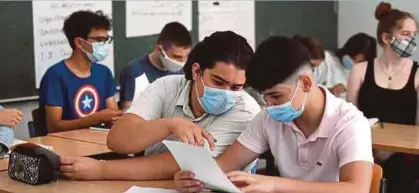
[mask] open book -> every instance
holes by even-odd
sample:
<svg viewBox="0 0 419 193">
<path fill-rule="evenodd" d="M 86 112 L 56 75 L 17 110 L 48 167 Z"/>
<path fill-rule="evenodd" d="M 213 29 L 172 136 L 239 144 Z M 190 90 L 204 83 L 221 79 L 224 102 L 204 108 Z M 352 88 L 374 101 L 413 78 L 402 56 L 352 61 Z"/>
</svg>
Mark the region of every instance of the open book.
<svg viewBox="0 0 419 193">
<path fill-rule="evenodd" d="M 174 157 L 179 166 L 183 170 L 193 172 L 195 175 L 195 179 L 199 180 L 205 184 L 205 188 L 216 191 L 228 192 L 233 193 L 240 193 L 241 191 L 230 181 L 222 170 L 218 165 L 215 160 L 207 149 L 203 147 L 199 147 L 180 142 L 173 141 L 169 141 L 165 140 L 163 142 L 168 148 Z"/>
</svg>

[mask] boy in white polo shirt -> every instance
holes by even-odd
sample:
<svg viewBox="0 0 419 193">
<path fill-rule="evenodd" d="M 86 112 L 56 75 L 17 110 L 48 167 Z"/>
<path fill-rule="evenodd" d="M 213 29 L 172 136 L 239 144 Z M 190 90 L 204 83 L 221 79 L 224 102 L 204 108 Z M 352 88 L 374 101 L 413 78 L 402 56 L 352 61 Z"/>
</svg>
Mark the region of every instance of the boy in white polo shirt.
<svg viewBox="0 0 419 193">
<path fill-rule="evenodd" d="M 271 37 L 263 42 L 258 48 L 249 65 L 246 75 L 249 86 L 259 90 L 263 95 L 268 107 L 256 116 L 234 144 L 216 159 L 219 165 L 227 174 L 230 180 L 241 188 L 242 192 L 263 192 L 324 193 L 369 193 L 371 183 L 373 160 L 371 148 L 371 135 L 369 123 L 363 115 L 355 106 L 337 98 L 324 87 L 317 85 L 314 81 L 310 64 L 310 57 L 306 49 L 299 43 L 287 37 Z M 234 170 L 239 170 L 268 149 L 272 152 L 279 170 L 281 177 L 271 177 L 252 174 Z M 193 179 L 193 173 L 182 171 L 175 174 L 175 183 L 178 190 L 182 192 L 195 192 L 201 189 L 202 183 Z"/>
</svg>

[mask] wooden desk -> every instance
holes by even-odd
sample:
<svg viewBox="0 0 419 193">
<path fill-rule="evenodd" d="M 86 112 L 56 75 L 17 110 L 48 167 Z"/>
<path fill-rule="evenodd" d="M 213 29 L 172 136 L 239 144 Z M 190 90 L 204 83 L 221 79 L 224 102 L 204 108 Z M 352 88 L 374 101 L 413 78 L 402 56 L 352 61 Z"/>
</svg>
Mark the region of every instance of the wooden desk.
<svg viewBox="0 0 419 193">
<path fill-rule="evenodd" d="M 54 151 L 61 155 L 68 156 L 84 156 L 102 153 L 110 152 L 107 146 L 93 143 L 86 142 L 67 139 L 57 137 L 49 136 L 45 136 L 43 137 L 39 137 L 27 139 L 26 141 L 44 145 L 52 146 Z M 0 171 L 6 170 L 8 166 L 8 159 L 3 159 L 5 160 L 0 160 Z"/>
<path fill-rule="evenodd" d="M 77 130 L 62 132 L 48 134 L 48 136 L 60 137 L 61 138 L 69 139 L 87 142 L 99 144 L 104 145 L 106 145 L 107 135 L 108 135 L 108 131 L 100 131 L 89 129 L 80 129 L 82 130 Z"/>
<path fill-rule="evenodd" d="M 166 188 L 168 189 L 173 188 L 173 181 L 72 181 L 63 179 L 56 182 L 52 182 L 48 184 L 35 186 L 27 185 L 9 178 L 7 172 L 0 172 L 0 189 L 11 192 L 39 193 L 45 193 L 43 192 L 54 193 L 72 193 L 76 192 L 101 193 L 120 193 L 124 192 L 134 185 L 143 187 Z"/>
<path fill-rule="evenodd" d="M 419 154 L 419 126 L 415 126 L 395 124 L 384 123 L 382 129 L 380 123 L 373 125 L 372 132 L 372 144 L 374 149 L 405 153 L 414 154 Z"/>
</svg>

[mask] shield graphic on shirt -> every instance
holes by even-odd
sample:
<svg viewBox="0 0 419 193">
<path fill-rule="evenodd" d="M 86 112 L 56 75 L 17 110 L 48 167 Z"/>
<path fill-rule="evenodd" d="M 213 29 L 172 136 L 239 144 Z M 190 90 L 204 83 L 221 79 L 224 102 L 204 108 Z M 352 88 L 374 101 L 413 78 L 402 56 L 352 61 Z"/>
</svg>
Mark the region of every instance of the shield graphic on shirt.
<svg viewBox="0 0 419 193">
<path fill-rule="evenodd" d="M 88 84 L 80 87 L 74 96 L 74 100 L 73 103 L 76 114 L 79 117 L 84 117 L 90 115 L 94 113 L 98 110 L 100 102 L 99 94 L 96 88 L 92 85 Z"/>
</svg>

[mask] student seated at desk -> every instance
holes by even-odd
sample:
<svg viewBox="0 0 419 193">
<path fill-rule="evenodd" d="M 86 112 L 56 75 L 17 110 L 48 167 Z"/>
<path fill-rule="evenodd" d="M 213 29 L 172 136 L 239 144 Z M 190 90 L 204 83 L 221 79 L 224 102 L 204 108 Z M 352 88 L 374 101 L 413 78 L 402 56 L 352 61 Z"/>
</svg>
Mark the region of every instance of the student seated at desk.
<svg viewBox="0 0 419 193">
<path fill-rule="evenodd" d="M 191 52 L 183 69 L 186 75 L 175 75 L 163 77 L 155 81 L 146 89 L 128 110 L 113 126 L 108 135 L 107 144 L 110 150 L 121 153 L 136 153 L 146 149 L 144 157 L 123 160 L 107 161 L 102 162 L 88 158 L 82 158 L 62 157 L 62 169 L 64 176 L 72 179 L 95 180 L 101 179 L 116 180 L 141 180 L 172 179 L 174 174 L 180 169 L 166 147 L 161 141 L 165 139 L 172 140 L 180 140 L 191 144 L 203 146 L 208 141 L 214 157 L 218 156 L 230 145 L 234 142 L 247 125 L 261 109 L 255 100 L 242 89 L 246 81 L 245 72 L 248 63 L 253 54 L 253 50 L 247 42 L 245 38 L 230 31 L 224 32 L 215 32 L 197 44 Z"/>
<path fill-rule="evenodd" d="M 389 3 L 380 3 L 377 7 L 375 14 L 376 18 L 379 20 L 377 30 L 377 39 L 383 50 L 382 55 L 375 59 L 355 65 L 350 74 L 348 85 L 348 91 L 347 100 L 357 105 L 367 118 L 377 118 L 382 122 L 410 125 L 419 125 L 419 113 L 418 96 L 419 86 L 418 63 L 410 58 L 414 53 L 417 48 L 416 38 L 417 34 L 417 22 L 411 14 L 397 9 L 393 9 Z M 419 156 L 407 154 L 378 151 L 375 157 L 377 162 L 383 165 L 384 176 L 387 180 L 389 193 L 415 193 L 419 192 Z"/>
<path fill-rule="evenodd" d="M 5 152 L 5 149 L 13 143 L 14 137 L 14 132 L 12 128 L 16 126 L 22 119 L 22 114 L 23 113 L 16 109 L 4 109 L 1 105 L 0 108 L 0 156 L 8 152 Z"/>
<path fill-rule="evenodd" d="M 368 121 L 356 107 L 334 96 L 325 87 L 317 85 L 313 77 L 309 54 L 302 44 L 287 37 L 271 37 L 260 44 L 253 57 L 246 72 L 248 84 L 262 93 L 268 106 L 255 117 L 233 145 L 217 158 L 218 165 L 225 171 L 232 182 L 242 186 L 243 192 L 326 193 L 369 193 L 372 176 L 373 159 L 371 148 L 371 133 Z M 271 177 L 252 174 L 238 171 L 268 149 L 272 152 L 279 170 L 281 177 Z M 193 174 L 186 171 L 176 173 L 175 180 L 176 187 L 182 192 L 197 192 L 203 186 L 200 182 L 193 179 Z"/>
<path fill-rule="evenodd" d="M 105 59 L 108 53 L 108 47 L 112 39 L 108 34 L 110 27 L 110 19 L 101 12 L 81 11 L 73 13 L 65 20 L 63 30 L 73 51 L 72 55 L 67 59 L 63 60 L 52 66 L 47 70 L 41 81 L 40 90 L 40 105 L 41 115 L 44 115 L 45 119 L 40 121 L 45 122 L 46 127 L 41 135 L 45 135 L 49 132 L 56 132 L 86 128 L 101 123 L 108 123 L 117 119 L 122 113 L 118 111 L 114 96 L 116 92 L 116 86 L 111 71 L 106 66 L 96 63 Z"/>
<path fill-rule="evenodd" d="M 356 64 L 376 57 L 376 39 L 364 33 L 359 33 L 350 37 L 346 42 L 343 47 L 333 51 L 328 51 L 324 49 L 320 41 L 314 38 L 305 36 L 295 36 L 294 38 L 306 46 L 311 56 L 311 63 L 314 67 L 314 77 L 317 83 L 325 86 L 336 96 L 343 99 L 346 99 L 346 94 L 347 82 L 350 70 Z"/>
<path fill-rule="evenodd" d="M 120 92 L 121 109 L 125 109 L 130 107 L 134 98 L 134 93 L 137 97 L 140 94 L 135 92 L 141 92 L 140 88 L 136 87 L 136 83 L 140 83 L 147 85 L 152 82 L 161 77 L 174 74 L 183 74 L 182 69 L 189 53 L 192 43 L 191 36 L 185 26 L 177 22 L 172 22 L 165 25 L 160 33 L 153 51 L 146 55 L 132 61 L 121 71 L 120 82 L 121 87 Z M 141 87 L 145 89 L 145 85 Z"/>
</svg>

